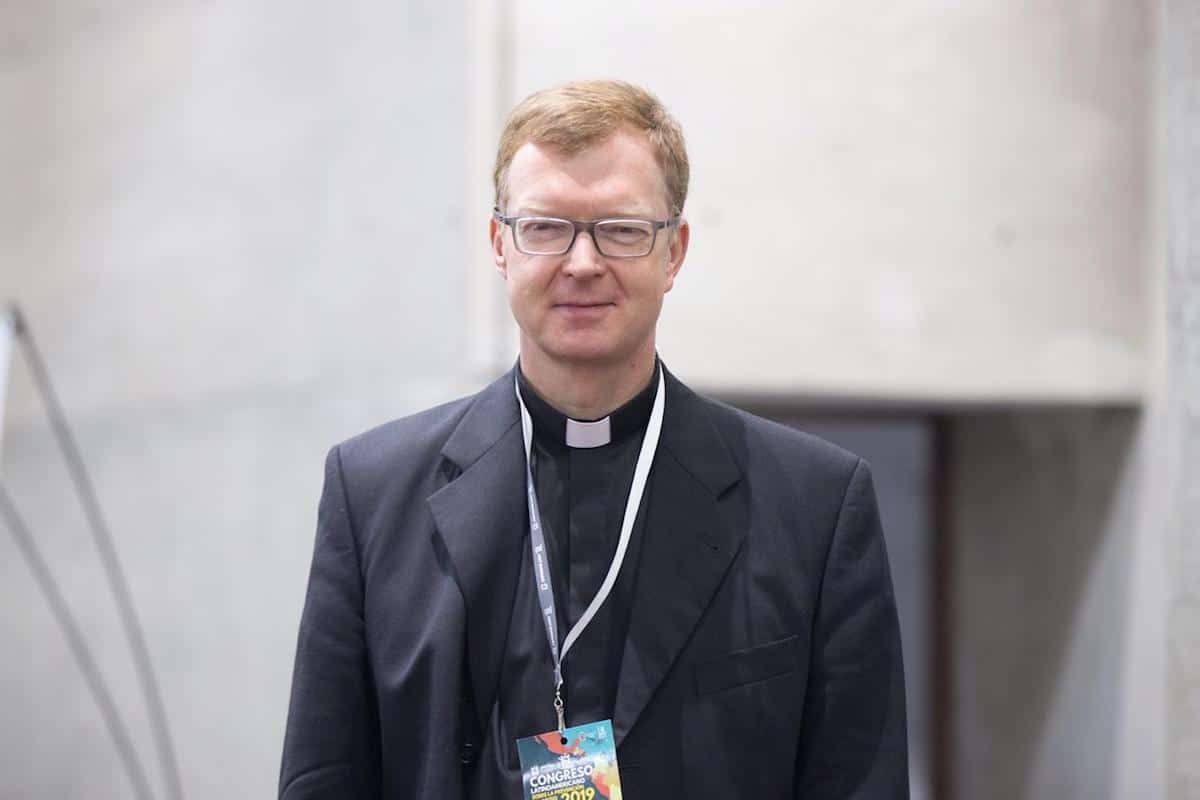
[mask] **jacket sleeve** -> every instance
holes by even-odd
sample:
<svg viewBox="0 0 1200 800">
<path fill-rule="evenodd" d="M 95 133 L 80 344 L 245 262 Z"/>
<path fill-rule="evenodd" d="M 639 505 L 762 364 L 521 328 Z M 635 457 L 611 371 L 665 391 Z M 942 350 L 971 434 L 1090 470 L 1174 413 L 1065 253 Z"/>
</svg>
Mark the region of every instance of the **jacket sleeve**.
<svg viewBox="0 0 1200 800">
<path fill-rule="evenodd" d="M 335 446 L 326 458 L 324 487 L 319 508 L 315 546 L 298 640 L 280 775 L 279 795 L 282 800 L 365 799 L 379 797 L 379 727 L 365 640 L 364 595 L 362 572 L 343 480 L 340 452 Z"/>
<path fill-rule="evenodd" d="M 827 557 L 815 616 L 809 676 L 797 761 L 796 798 L 831 800 L 835 798 L 907 798 L 909 794 L 907 760 L 905 699 L 899 624 L 873 483 L 866 463 L 860 459 L 846 488 Z"/>
</svg>

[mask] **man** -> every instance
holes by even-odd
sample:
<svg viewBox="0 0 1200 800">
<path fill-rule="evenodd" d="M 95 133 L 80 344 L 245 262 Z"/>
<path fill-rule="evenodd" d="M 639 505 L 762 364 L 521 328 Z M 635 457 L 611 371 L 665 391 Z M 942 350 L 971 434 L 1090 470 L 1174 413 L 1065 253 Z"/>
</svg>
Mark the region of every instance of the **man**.
<svg viewBox="0 0 1200 800">
<path fill-rule="evenodd" d="M 904 696 L 897 617 L 870 474 L 862 460 L 820 440 L 699 397 L 667 372 L 655 355 L 655 324 L 688 250 L 690 228 L 683 215 L 689 165 L 680 129 L 651 94 L 625 83 L 590 80 L 536 93 L 514 109 L 501 138 L 495 173 L 496 211 L 489 225 L 493 255 L 521 333 L 519 365 L 478 394 L 380 427 L 335 447 L 328 456 L 312 571 L 300 631 L 281 777 L 282 798 L 522 798 L 549 779 L 521 762 L 528 742 L 543 742 L 565 760 L 557 735 L 595 724 L 615 740 L 620 789 L 602 788 L 616 798 L 905 798 L 907 790 Z"/>
</svg>

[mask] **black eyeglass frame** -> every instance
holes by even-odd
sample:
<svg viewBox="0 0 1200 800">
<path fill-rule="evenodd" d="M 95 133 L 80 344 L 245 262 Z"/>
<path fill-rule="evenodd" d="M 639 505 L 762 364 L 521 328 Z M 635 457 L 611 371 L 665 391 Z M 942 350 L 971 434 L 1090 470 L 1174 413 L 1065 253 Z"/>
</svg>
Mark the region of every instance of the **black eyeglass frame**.
<svg viewBox="0 0 1200 800">
<path fill-rule="evenodd" d="M 585 231 L 593 239 L 593 245 L 598 253 L 606 258 L 621 259 L 642 258 L 653 252 L 657 239 L 657 232 L 665 228 L 677 227 L 683 218 L 678 216 L 663 220 L 654 220 L 628 217 L 622 218 L 611 218 L 588 221 L 581 221 L 562 218 L 533 215 L 504 216 L 498 207 L 493 207 L 493 217 L 497 222 L 509 226 L 513 231 L 513 243 L 522 254 L 537 256 L 545 255 L 550 256 L 563 255 L 571 251 L 580 231 Z M 627 255 L 610 255 L 602 249 L 595 235 L 596 226 L 610 223 L 635 222 L 650 225 L 653 230 L 648 248 L 644 253 Z M 523 220 L 539 220 L 569 224 L 573 227 L 572 237 L 562 250 L 551 252 L 529 252 L 522 247 L 516 232 L 516 225 Z"/>
</svg>

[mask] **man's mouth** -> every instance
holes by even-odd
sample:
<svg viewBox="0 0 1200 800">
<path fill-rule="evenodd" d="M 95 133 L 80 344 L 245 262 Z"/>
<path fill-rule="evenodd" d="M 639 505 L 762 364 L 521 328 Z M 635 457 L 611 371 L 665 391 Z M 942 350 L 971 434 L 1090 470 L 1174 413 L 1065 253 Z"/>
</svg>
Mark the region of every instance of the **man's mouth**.
<svg viewBox="0 0 1200 800">
<path fill-rule="evenodd" d="M 578 316 L 582 318 L 601 315 L 616 304 L 609 302 L 585 301 L 556 303 L 553 308 L 560 313 L 571 316 Z"/>
</svg>

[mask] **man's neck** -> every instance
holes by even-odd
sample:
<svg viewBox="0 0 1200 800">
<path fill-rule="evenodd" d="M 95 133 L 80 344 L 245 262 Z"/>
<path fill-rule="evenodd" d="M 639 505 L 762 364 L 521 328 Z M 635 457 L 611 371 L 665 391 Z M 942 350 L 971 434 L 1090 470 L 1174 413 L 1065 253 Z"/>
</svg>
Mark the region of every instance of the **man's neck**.
<svg viewBox="0 0 1200 800">
<path fill-rule="evenodd" d="M 608 364 L 565 362 L 545 357 L 533 356 L 523 349 L 520 359 L 521 369 L 525 377 L 543 399 L 567 417 L 578 420 L 595 420 L 606 416 L 636 396 L 651 381 L 656 361 L 652 342 L 646 351 L 629 360 Z"/>
</svg>

